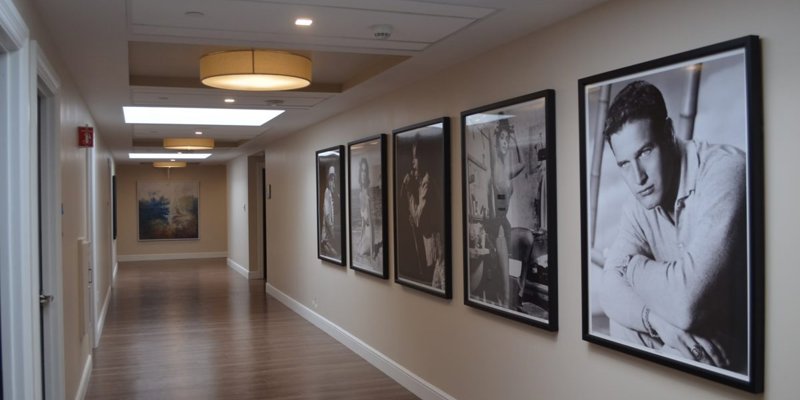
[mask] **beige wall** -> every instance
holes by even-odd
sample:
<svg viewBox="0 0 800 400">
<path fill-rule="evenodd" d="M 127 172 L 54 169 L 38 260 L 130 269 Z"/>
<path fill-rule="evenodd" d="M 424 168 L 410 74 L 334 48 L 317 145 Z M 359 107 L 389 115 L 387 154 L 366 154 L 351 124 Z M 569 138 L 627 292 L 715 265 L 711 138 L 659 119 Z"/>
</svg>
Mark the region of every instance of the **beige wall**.
<svg viewBox="0 0 800 400">
<path fill-rule="evenodd" d="M 75 398 L 83 369 L 93 346 L 84 327 L 84 283 L 78 263 L 78 239 L 88 237 L 87 210 L 87 150 L 77 148 L 76 127 L 85 125 L 94 126 L 94 121 L 51 40 L 37 13 L 28 1 L 14 0 L 15 4 L 30 30 L 30 39 L 36 41 L 57 74 L 61 84 L 56 97 L 59 109 L 59 120 L 56 127 L 60 150 L 61 201 L 63 205 L 61 241 L 62 298 L 53 304 L 63 308 L 65 387 L 66 398 Z M 100 279 L 98 289 L 101 293 L 106 293 L 110 280 L 109 266 L 104 255 L 96 267 Z M 96 153 L 104 158 L 108 151 L 103 144 L 103 133 L 96 130 Z M 99 202 L 97 214 L 103 224 L 111 211 Z M 107 190 L 110 186 L 101 183 L 97 190 Z M 100 246 L 109 245 L 101 241 Z"/>
<path fill-rule="evenodd" d="M 614 1 L 502 47 L 270 145 L 266 150 L 268 180 L 274 192 L 267 204 L 269 282 L 431 383 L 458 399 L 573 399 L 592 398 L 637 399 L 794 399 L 800 391 L 800 381 L 789 378 L 800 352 L 800 315 L 791 308 L 800 298 L 795 287 L 800 278 L 796 257 L 796 227 L 800 221 L 800 189 L 794 172 L 800 168 L 796 93 L 800 93 L 798 38 L 800 34 L 800 3 L 793 1 Z M 765 127 L 766 301 L 766 393 L 760 397 L 592 344 L 581 340 L 581 281 L 578 78 L 749 34 L 761 35 L 763 47 Z M 551 333 L 463 306 L 463 279 L 459 113 L 463 110 L 546 88 L 556 89 L 560 332 Z M 316 258 L 315 177 L 312 156 L 315 150 L 444 115 L 453 118 L 451 141 L 453 300 L 447 301 L 323 262 Z"/>
<path fill-rule="evenodd" d="M 248 223 L 249 265 L 250 277 L 263 279 L 263 265 L 259 254 L 262 241 L 261 226 L 258 219 L 262 218 L 262 195 L 261 174 L 261 170 L 264 166 L 264 154 L 248 156 Z"/>
<path fill-rule="evenodd" d="M 111 180 L 114 166 L 111 153 L 102 146 L 96 149 L 95 162 L 96 183 L 95 216 L 96 235 L 95 244 L 97 258 L 95 262 L 97 266 L 96 293 L 98 294 L 95 298 L 95 313 L 99 316 L 107 299 L 111 294 L 112 277 L 114 266 L 113 254 L 112 222 L 112 197 L 111 193 L 112 187 Z"/>
<path fill-rule="evenodd" d="M 132 164 L 116 166 L 118 201 L 118 230 L 117 245 L 118 257 L 152 255 L 182 255 L 194 253 L 226 253 L 228 244 L 228 226 L 226 211 L 228 207 L 226 166 L 222 165 L 199 166 L 191 165 L 186 168 L 168 170 L 155 168 L 149 165 Z M 199 240 L 147 241 L 138 241 L 138 212 L 136 186 L 138 181 L 168 180 L 199 181 L 200 190 L 199 207 Z"/>
<path fill-rule="evenodd" d="M 261 216 L 259 197 L 261 188 L 258 183 L 264 163 L 263 153 L 259 155 L 241 156 L 228 163 L 228 171 L 229 191 L 228 196 L 230 207 L 228 211 L 229 225 L 229 259 L 248 271 L 249 279 L 262 279 L 263 269 L 259 260 L 259 243 L 261 235 L 257 221 Z"/>
<path fill-rule="evenodd" d="M 242 156 L 233 160 L 228 163 L 228 228 L 229 232 L 228 239 L 228 258 L 244 268 L 249 270 L 250 261 L 249 256 L 249 227 L 248 168 L 248 156 Z"/>
</svg>

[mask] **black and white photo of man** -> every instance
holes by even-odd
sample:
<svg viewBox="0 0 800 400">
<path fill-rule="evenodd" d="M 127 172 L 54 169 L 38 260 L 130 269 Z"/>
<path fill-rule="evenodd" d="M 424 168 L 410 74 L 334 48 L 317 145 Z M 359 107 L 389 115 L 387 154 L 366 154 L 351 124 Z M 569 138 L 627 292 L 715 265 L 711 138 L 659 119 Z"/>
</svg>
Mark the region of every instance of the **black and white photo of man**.
<svg viewBox="0 0 800 400">
<path fill-rule="evenodd" d="M 447 296 L 448 288 L 447 278 L 448 258 L 446 217 L 445 168 L 442 155 L 447 150 L 442 131 L 442 123 L 395 134 L 396 236 L 396 281 Z"/>
<path fill-rule="evenodd" d="M 329 166 L 327 176 L 327 184 L 324 193 L 323 202 L 322 229 L 320 241 L 321 252 L 332 257 L 338 257 L 339 255 L 334 242 L 336 241 L 335 218 L 334 194 L 336 190 L 336 170 L 334 166 Z"/>
<path fill-rule="evenodd" d="M 318 257 L 344 266 L 345 256 L 343 237 L 344 237 L 342 218 L 344 203 L 344 192 L 342 188 L 342 180 L 343 160 L 341 155 L 343 151 L 343 146 L 318 151 L 316 155 L 317 159 L 317 202 L 318 224 Z"/>
<path fill-rule="evenodd" d="M 600 115 L 592 144 L 603 147 L 604 156 L 594 164 L 592 185 L 598 188 L 589 217 L 596 232 L 591 257 L 594 266 L 590 272 L 591 331 L 619 342 L 676 359 L 738 374 L 747 374 L 749 330 L 748 290 L 747 165 L 743 98 L 729 98 L 736 89 L 744 91 L 743 82 L 731 82 L 743 69 L 742 57 L 730 56 L 707 60 L 644 76 L 615 81 L 592 93 L 599 97 L 606 96 L 610 101 L 604 117 L 602 111 L 590 110 L 590 117 Z M 681 83 L 694 80 L 694 87 Z"/>
</svg>

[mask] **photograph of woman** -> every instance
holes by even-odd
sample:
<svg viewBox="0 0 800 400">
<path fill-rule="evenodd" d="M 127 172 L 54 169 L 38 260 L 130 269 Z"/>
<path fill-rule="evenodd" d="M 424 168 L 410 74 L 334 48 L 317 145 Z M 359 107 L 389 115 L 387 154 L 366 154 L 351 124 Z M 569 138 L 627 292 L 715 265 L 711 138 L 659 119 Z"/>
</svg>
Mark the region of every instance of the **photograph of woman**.
<svg viewBox="0 0 800 400">
<path fill-rule="evenodd" d="M 384 278 L 388 278 L 387 264 L 383 246 L 386 240 L 386 234 L 383 224 L 386 212 L 385 201 L 385 169 L 384 165 L 385 151 L 385 135 L 379 135 L 349 143 L 349 160 L 350 170 L 350 214 L 351 268 Z"/>
<path fill-rule="evenodd" d="M 552 117 L 553 91 L 544 91 L 462 112 L 463 150 L 465 253 L 465 304 L 550 330 L 557 330 L 555 284 L 556 280 L 555 237 L 555 190 L 547 184 L 554 181 L 551 176 L 554 151 Z"/>
<path fill-rule="evenodd" d="M 525 165 L 522 161 L 519 147 L 513 128 L 507 119 L 502 119 L 498 122 L 494 133 L 495 143 L 495 150 L 492 165 L 492 186 L 494 198 L 494 219 L 489 226 L 492 231 L 490 235 L 494 240 L 500 274 L 505 277 L 509 275 L 509 254 L 511 250 L 511 225 L 507 216 L 508 207 L 514 190 L 512 182 L 524 169 Z M 502 279 L 500 301 L 502 306 L 508 308 L 512 302 L 508 279 Z M 514 151 L 510 151 L 512 145 Z"/>
</svg>

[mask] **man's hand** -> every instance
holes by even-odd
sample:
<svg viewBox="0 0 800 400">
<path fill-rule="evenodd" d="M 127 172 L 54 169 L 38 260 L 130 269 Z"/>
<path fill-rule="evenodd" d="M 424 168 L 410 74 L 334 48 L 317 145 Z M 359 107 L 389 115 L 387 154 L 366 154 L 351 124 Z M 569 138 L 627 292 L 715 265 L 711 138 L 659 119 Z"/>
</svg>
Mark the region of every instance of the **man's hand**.
<svg viewBox="0 0 800 400">
<path fill-rule="evenodd" d="M 654 313 L 650 311 L 648 319 L 651 326 L 657 332 L 665 347 L 675 348 L 683 357 L 707 364 L 723 368 L 729 366 L 729 361 L 721 347 L 715 341 L 691 334 L 676 327 Z"/>
</svg>

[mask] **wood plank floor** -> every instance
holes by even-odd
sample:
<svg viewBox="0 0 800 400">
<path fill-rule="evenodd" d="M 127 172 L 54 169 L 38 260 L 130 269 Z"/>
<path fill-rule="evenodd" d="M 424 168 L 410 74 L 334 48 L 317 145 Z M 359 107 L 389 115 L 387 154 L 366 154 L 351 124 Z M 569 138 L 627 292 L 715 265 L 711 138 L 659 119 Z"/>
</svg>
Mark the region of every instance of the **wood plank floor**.
<svg viewBox="0 0 800 400">
<path fill-rule="evenodd" d="M 113 292 L 100 345 L 94 354 L 94 366 L 86 399 L 349 399 L 417 399 L 414 395 L 329 336 L 266 294 L 261 280 L 246 280 L 227 267 L 223 259 L 120 263 L 117 285 Z"/>
</svg>

